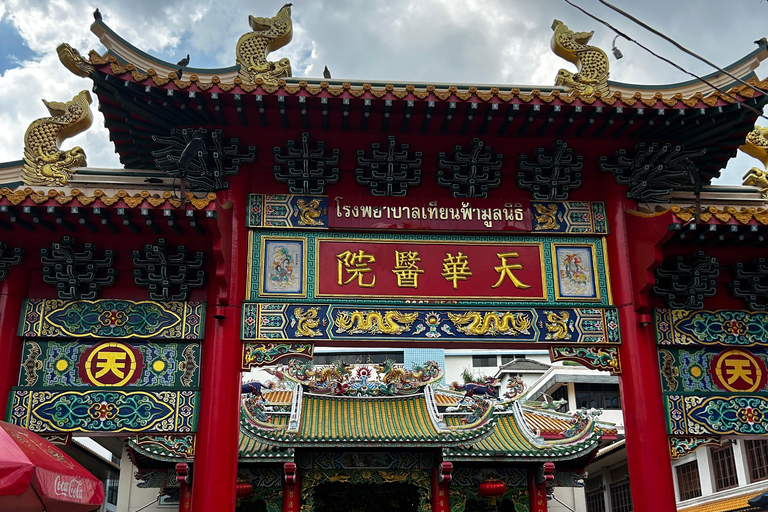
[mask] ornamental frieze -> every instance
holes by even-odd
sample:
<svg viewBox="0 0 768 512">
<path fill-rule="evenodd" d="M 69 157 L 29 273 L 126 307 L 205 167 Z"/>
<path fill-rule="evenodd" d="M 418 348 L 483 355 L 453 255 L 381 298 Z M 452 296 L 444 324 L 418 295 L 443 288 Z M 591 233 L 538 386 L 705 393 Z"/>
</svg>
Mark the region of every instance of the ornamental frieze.
<svg viewBox="0 0 768 512">
<path fill-rule="evenodd" d="M 204 331 L 205 302 L 172 302 L 138 301 L 112 299 L 67 301 L 54 299 L 26 299 L 23 304 L 19 335 L 23 337 L 70 338 L 110 338 L 133 339 L 140 338 L 191 339 L 201 339 Z"/>
<path fill-rule="evenodd" d="M 9 422 L 36 432 L 168 432 L 194 432 L 196 428 L 196 411 L 199 395 L 198 391 L 131 391 L 93 390 L 41 391 L 15 388 L 11 394 Z"/>
<path fill-rule="evenodd" d="M 450 341 L 545 343 L 569 344 L 620 343 L 617 312 L 612 308 L 481 308 L 467 309 L 456 306 L 402 307 L 381 307 L 319 304 L 245 303 L 243 307 L 242 340 L 268 340 L 275 343 L 285 340 L 310 342 L 323 341 L 377 340 L 386 341 L 414 341 L 443 343 Z"/>
<path fill-rule="evenodd" d="M 742 347 L 765 346 L 768 339 L 768 313 L 760 311 L 753 312 L 738 310 L 698 310 L 694 311 L 667 309 L 656 309 L 654 317 L 657 341 L 658 345 L 691 345 L 714 346 L 738 346 Z"/>
<path fill-rule="evenodd" d="M 399 302 L 419 300 L 432 301 L 514 302 L 537 304 L 590 303 L 606 306 L 610 304 L 603 240 L 592 238 L 484 237 L 420 235 L 372 235 L 326 232 L 304 232 L 299 235 L 289 233 L 265 231 L 251 233 L 250 282 L 248 300 L 287 299 L 297 301 L 332 298 L 337 302 L 368 300 Z"/>
<path fill-rule="evenodd" d="M 672 347 L 659 349 L 659 363 L 663 393 L 696 393 L 700 395 L 731 393 L 768 393 L 768 350 L 760 348 L 713 347 L 687 348 Z"/>
<path fill-rule="evenodd" d="M 94 344 L 68 340 L 28 341 L 24 342 L 18 386 L 38 388 L 59 387 L 139 387 L 194 388 L 199 387 L 200 343 L 162 343 L 151 342 L 129 343 L 123 340 L 111 340 Z"/>
<path fill-rule="evenodd" d="M 668 433 L 673 436 L 704 435 L 768 435 L 768 422 L 765 417 L 768 412 L 768 397 L 764 396 L 725 395 L 715 396 L 693 396 L 676 394 L 663 396 L 664 403 L 667 410 L 667 425 Z"/>
<path fill-rule="evenodd" d="M 314 346 L 310 343 L 244 343 L 242 351 L 242 369 L 245 370 L 255 367 L 272 365 L 285 359 L 312 359 Z"/>
<path fill-rule="evenodd" d="M 561 201 L 531 202 L 525 197 L 503 200 L 472 198 L 465 199 L 412 197 L 395 198 L 364 196 L 276 195 L 250 194 L 248 201 L 247 226 L 254 228 L 316 229 L 354 229 L 444 231 L 524 231 L 542 233 L 583 234 L 603 235 L 608 233 L 604 202 Z"/>
</svg>

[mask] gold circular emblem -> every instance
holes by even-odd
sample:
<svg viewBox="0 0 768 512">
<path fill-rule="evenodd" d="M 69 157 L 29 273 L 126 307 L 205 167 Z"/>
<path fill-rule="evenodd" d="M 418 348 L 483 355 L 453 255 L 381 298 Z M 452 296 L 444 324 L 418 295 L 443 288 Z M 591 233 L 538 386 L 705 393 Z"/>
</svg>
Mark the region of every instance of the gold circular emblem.
<svg viewBox="0 0 768 512">
<path fill-rule="evenodd" d="M 715 357 L 712 362 L 713 378 L 717 384 L 728 391 L 741 392 L 753 392 L 764 386 L 765 380 L 765 364 L 753 354 L 745 350 L 731 349 L 722 352 Z"/>
<path fill-rule="evenodd" d="M 166 366 L 165 362 L 161 359 L 157 359 L 152 363 L 152 367 L 154 371 L 158 372 L 162 372 L 165 368 Z"/>
<path fill-rule="evenodd" d="M 64 372 L 68 367 L 69 366 L 68 362 L 64 359 L 60 359 L 56 361 L 55 366 L 56 370 L 60 372 Z"/>
<path fill-rule="evenodd" d="M 85 364 L 85 370 L 90 381 L 98 385 L 107 386 L 122 386 L 131 380 L 137 368 L 136 356 L 131 348 L 119 342 L 109 342 L 98 346 L 90 353 Z"/>
</svg>

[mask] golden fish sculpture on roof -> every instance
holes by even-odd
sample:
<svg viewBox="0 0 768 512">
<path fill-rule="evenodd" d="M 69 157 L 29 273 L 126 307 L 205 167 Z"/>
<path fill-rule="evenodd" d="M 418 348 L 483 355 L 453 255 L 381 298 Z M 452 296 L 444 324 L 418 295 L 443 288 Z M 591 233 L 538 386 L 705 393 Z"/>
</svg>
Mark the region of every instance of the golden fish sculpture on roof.
<svg viewBox="0 0 768 512">
<path fill-rule="evenodd" d="M 260 78 L 266 84 L 277 85 L 279 79 L 292 76 L 292 72 L 289 59 L 283 58 L 276 62 L 267 61 L 267 54 L 288 44 L 292 39 L 291 3 L 287 3 L 280 9 L 275 17 L 267 18 L 249 16 L 249 23 L 253 31 L 245 34 L 240 37 L 236 45 L 236 58 L 240 68 L 239 77 L 244 83 L 253 84 Z"/>
<path fill-rule="evenodd" d="M 756 125 L 754 130 L 749 133 L 746 138 L 745 144 L 739 147 L 740 150 L 758 160 L 764 165 L 762 170 L 756 167 L 752 167 L 743 177 L 743 185 L 747 186 L 751 185 L 757 187 L 760 191 L 763 198 L 768 202 L 768 127 L 763 128 Z"/>
<path fill-rule="evenodd" d="M 604 96 L 608 94 L 609 61 L 605 52 L 598 48 L 587 44 L 594 35 L 594 31 L 586 32 L 575 32 L 571 30 L 560 20 L 554 20 L 552 26 L 553 34 L 550 45 L 554 53 L 564 59 L 576 65 L 577 69 L 576 74 L 564 69 L 559 70 L 555 84 L 564 86 L 569 89 L 576 90 L 585 95 L 592 95 L 596 92 L 600 92 Z"/>
<path fill-rule="evenodd" d="M 60 145 L 65 139 L 80 133 L 90 127 L 93 120 L 92 113 L 89 106 L 92 102 L 90 94 L 87 90 L 83 90 L 66 103 L 43 101 L 52 117 L 39 118 L 32 122 L 25 133 L 24 164 L 22 174 L 22 181 L 28 185 L 36 185 L 61 186 L 66 185 L 71 176 L 76 172 L 74 168 L 86 166 L 85 152 L 80 146 L 67 150 L 61 150 Z"/>
</svg>

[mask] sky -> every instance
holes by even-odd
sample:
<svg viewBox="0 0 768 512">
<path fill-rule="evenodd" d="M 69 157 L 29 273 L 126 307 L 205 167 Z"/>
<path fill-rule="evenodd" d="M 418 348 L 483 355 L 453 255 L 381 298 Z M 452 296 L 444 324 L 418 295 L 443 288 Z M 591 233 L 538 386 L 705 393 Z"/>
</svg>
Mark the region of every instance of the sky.
<svg viewBox="0 0 768 512">
<path fill-rule="evenodd" d="M 560 0 L 389 0 L 380 3 L 367 0 L 295 0 L 292 10 L 294 33 L 293 42 L 270 55 L 270 60 L 289 57 L 295 77 L 320 77 L 326 64 L 336 79 L 474 84 L 552 85 L 559 68 L 571 69 L 571 65 L 553 54 L 549 47 L 552 19 L 560 19 L 575 31 L 596 31 L 591 43 L 609 52 L 615 33 Z M 201 69 L 234 66 L 236 40 L 249 30 L 248 15 L 272 17 L 284 3 L 280 1 L 146 0 L 88 2 L 75 0 L 0 0 L 0 163 L 23 159 L 23 133 L 33 120 L 49 115 L 41 100 L 67 101 L 82 89 L 90 89 L 91 81 L 73 75 L 59 63 L 55 48 L 65 41 L 86 55 L 91 48 L 103 54 L 104 49 L 89 29 L 94 9 L 99 6 L 104 22 L 123 38 L 149 54 L 173 63 L 190 53 L 190 66 Z M 768 0 L 612 0 L 618 6 L 720 66 L 726 66 L 757 49 L 753 41 L 768 35 Z M 617 61 L 611 58 L 611 80 L 641 84 L 669 84 L 692 78 L 621 38 L 616 42 L 625 57 Z M 594 0 L 571 0 L 647 46 L 697 74 L 705 75 L 715 70 L 685 54 Z M 64 147 L 83 146 L 90 167 L 122 167 L 103 127 L 103 118 L 94 103 L 94 126 L 66 142 Z M 739 185 L 743 174 L 758 161 L 742 154 L 731 161 L 716 185 Z M 756 71 L 760 78 L 768 77 L 768 61 Z"/>
</svg>

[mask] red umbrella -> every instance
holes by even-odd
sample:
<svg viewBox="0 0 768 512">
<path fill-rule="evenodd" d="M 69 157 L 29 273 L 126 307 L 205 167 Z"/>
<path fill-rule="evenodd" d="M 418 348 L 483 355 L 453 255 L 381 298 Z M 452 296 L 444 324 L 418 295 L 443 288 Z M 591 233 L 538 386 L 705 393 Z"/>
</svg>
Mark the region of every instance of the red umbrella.
<svg viewBox="0 0 768 512">
<path fill-rule="evenodd" d="M 23 428 L 0 421 L 0 511 L 29 512 L 84 512 L 97 509 L 104 501 L 103 484 L 79 464 L 59 449 L 39 436 Z"/>
</svg>

